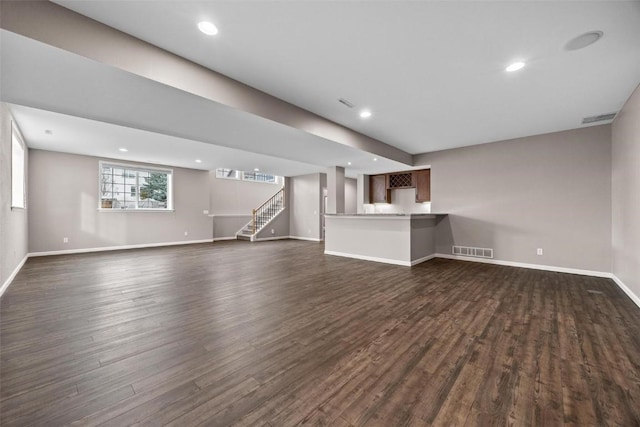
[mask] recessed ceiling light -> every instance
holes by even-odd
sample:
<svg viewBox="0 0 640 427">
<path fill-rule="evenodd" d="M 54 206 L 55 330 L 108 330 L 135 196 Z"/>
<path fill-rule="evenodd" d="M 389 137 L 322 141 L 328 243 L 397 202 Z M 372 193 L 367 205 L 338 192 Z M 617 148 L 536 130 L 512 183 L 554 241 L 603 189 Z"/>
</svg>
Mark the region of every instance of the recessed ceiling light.
<svg viewBox="0 0 640 427">
<path fill-rule="evenodd" d="M 203 21 L 198 23 L 198 29 L 203 33 L 207 35 L 215 35 L 219 32 L 218 31 L 217 27 L 212 23 L 207 21 Z"/>
<path fill-rule="evenodd" d="M 50 129 L 47 129 L 43 132 L 48 135 L 52 135 L 53 133 L 54 132 Z"/>
<path fill-rule="evenodd" d="M 373 160 L 374 162 L 378 160 L 377 158 L 373 158 Z"/>
<path fill-rule="evenodd" d="M 200 159 L 196 159 L 195 162 L 198 163 L 202 163 L 202 160 Z"/>
<path fill-rule="evenodd" d="M 515 62 L 511 64 L 506 68 L 507 73 L 508 72 L 513 72 L 522 69 L 525 65 L 525 63 L 523 62 Z"/>
<path fill-rule="evenodd" d="M 367 118 L 371 117 L 372 113 L 371 112 L 367 110 L 362 110 L 364 111 L 360 112 L 360 117 L 363 118 Z"/>
<path fill-rule="evenodd" d="M 259 172 L 261 170 L 258 168 L 254 168 L 255 173 L 256 172 Z"/>
<path fill-rule="evenodd" d="M 350 165 L 348 166 L 352 165 L 352 162 L 347 162 L 347 165 Z"/>
<path fill-rule="evenodd" d="M 128 149 L 126 148 L 119 148 L 119 151 L 124 152 L 128 152 Z"/>
</svg>

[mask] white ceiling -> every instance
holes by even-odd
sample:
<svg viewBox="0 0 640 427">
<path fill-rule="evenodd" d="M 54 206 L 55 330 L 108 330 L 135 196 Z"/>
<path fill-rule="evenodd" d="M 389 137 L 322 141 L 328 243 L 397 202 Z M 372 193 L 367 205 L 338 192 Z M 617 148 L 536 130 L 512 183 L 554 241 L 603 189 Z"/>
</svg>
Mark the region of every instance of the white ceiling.
<svg viewBox="0 0 640 427">
<path fill-rule="evenodd" d="M 640 1 L 307 1 L 88 1 L 55 1 L 57 3 L 322 116 L 413 154 L 581 127 L 582 117 L 618 111 L 640 81 Z M 379 157 L 375 163 L 371 154 L 226 106 L 3 30 L 0 34 L 2 46 L 2 100 L 10 103 L 30 147 L 201 169 L 224 167 L 250 170 L 256 167 L 271 173 L 289 176 L 318 172 L 335 165 L 345 166 L 347 176 L 407 169 L 407 165 Z M 573 37 L 594 30 L 604 31 L 604 37 L 595 44 L 579 51 L 567 51 L 562 48 Z M 196 30 L 197 21 L 212 20 L 221 32 L 210 38 Z M 523 70 L 508 75 L 503 68 L 515 59 L 528 62 Z M 371 108 L 374 117 L 364 121 L 357 116 L 358 108 Z M 343 97 L 357 105 L 352 111 L 338 102 Z M 116 151 L 126 141 L 128 154 Z M 53 129 L 53 135 L 44 135 L 44 129 Z"/>
<path fill-rule="evenodd" d="M 245 1 L 79 1 L 63 0 L 55 2 L 360 132 L 413 154 L 581 127 L 583 117 L 618 111 L 640 81 L 640 1 Z M 600 42 L 581 50 L 567 51 L 562 48 L 570 39 L 594 29 L 605 32 Z M 365 122 L 336 100 L 341 97 L 373 111 L 374 116 Z M 215 23 L 221 31 L 216 37 L 206 37 L 197 30 L 196 22 L 207 19 Z M 503 69 L 514 60 L 525 60 L 527 67 L 510 75 Z"/>
<path fill-rule="evenodd" d="M 201 169 L 212 169 L 218 167 L 252 170 L 257 167 L 262 171 L 283 176 L 293 176 L 326 171 L 329 166 L 345 166 L 346 175 L 353 178 L 362 173 L 393 171 L 406 169 L 407 165 L 362 151 L 244 112 L 217 103 L 51 46 L 2 30 L 1 35 L 2 56 L 1 73 L 2 100 L 13 105 L 12 110 L 29 146 L 33 148 Z M 123 145 L 129 150 L 126 154 L 116 150 Z M 201 165 L 194 163 L 196 157 L 204 161 Z M 45 135 L 46 129 L 52 130 L 54 135 Z"/>
</svg>

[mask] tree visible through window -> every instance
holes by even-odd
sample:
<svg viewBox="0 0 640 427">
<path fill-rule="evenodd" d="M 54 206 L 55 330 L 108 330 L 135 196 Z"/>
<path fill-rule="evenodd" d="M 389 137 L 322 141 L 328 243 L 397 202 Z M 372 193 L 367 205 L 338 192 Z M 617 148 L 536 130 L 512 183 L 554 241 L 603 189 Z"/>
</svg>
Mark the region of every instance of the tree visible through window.
<svg viewBox="0 0 640 427">
<path fill-rule="evenodd" d="M 100 209 L 138 209 L 167 210 L 172 209 L 172 170 L 140 168 L 134 166 L 104 163 L 100 163 Z"/>
</svg>

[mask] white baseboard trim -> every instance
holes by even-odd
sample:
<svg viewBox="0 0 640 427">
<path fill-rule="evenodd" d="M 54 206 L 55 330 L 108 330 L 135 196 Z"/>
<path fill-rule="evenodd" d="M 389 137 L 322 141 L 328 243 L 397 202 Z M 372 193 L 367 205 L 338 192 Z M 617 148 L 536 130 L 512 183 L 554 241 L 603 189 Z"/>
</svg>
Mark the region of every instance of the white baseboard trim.
<svg viewBox="0 0 640 427">
<path fill-rule="evenodd" d="M 525 268 L 548 271 L 582 275 L 607 278 L 611 278 L 611 273 L 598 271 L 578 269 L 554 266 L 507 261 L 492 259 L 470 257 L 446 254 L 435 254 L 436 257 L 441 258 L 467 261 L 491 264 L 508 266 Z"/>
<path fill-rule="evenodd" d="M 411 261 L 411 266 L 413 266 L 427 261 L 432 259 L 436 257 L 436 254 L 433 254 Z"/>
<path fill-rule="evenodd" d="M 174 242 L 167 242 L 131 245 L 115 246 L 91 248 L 86 248 L 66 250 L 55 251 L 37 252 L 28 254 L 29 257 L 34 257 L 56 255 L 72 254 L 107 251 L 122 250 L 156 247 L 194 244 L 205 243 L 209 243 L 213 242 L 213 239 L 205 239 L 201 240 L 182 241 Z"/>
<path fill-rule="evenodd" d="M 29 254 L 26 254 L 22 260 L 16 267 L 11 274 L 5 281 L 0 288 L 0 298 L 12 282 L 21 269 L 22 268 L 29 257 Z"/>
<path fill-rule="evenodd" d="M 318 238 L 301 237 L 297 236 L 288 236 L 289 239 L 302 240 L 306 241 L 321 242 L 322 240 Z"/>
<path fill-rule="evenodd" d="M 391 259 L 361 255 L 345 253 L 334 251 L 329 251 L 325 250 L 324 254 L 329 255 L 345 257 L 363 260 L 383 263 L 395 265 L 406 266 L 413 266 L 427 261 L 436 257 L 436 254 L 432 254 L 412 261 L 406 261 Z"/>
<path fill-rule="evenodd" d="M 331 251 L 325 250 L 324 253 L 326 255 L 330 255 L 350 258 L 383 263 L 404 266 L 412 266 L 411 262 L 399 260 L 383 258 L 361 255 Z"/>
<path fill-rule="evenodd" d="M 212 239 L 213 242 L 220 241 L 226 241 L 233 240 L 237 240 L 237 236 L 231 236 L 229 237 L 220 237 Z"/>
<path fill-rule="evenodd" d="M 640 308 L 640 298 L 631 291 L 615 274 L 611 274 L 611 278 L 626 295 Z"/>
<path fill-rule="evenodd" d="M 266 241 L 283 240 L 290 239 L 290 237 L 288 236 L 279 236 L 275 237 L 271 237 L 259 238 L 255 238 L 252 240 L 258 242 L 261 241 Z"/>
</svg>

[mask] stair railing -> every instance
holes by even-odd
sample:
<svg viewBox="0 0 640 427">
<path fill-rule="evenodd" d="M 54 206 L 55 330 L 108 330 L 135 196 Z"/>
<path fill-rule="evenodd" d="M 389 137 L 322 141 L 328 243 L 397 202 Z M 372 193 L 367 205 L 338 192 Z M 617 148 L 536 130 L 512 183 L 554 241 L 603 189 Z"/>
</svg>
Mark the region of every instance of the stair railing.
<svg viewBox="0 0 640 427">
<path fill-rule="evenodd" d="M 256 209 L 252 209 L 252 234 L 256 234 L 270 219 L 282 209 L 284 208 L 285 202 L 285 192 L 283 187 L 282 189 Z M 261 223 L 259 228 L 258 224 L 258 219 Z"/>
</svg>

